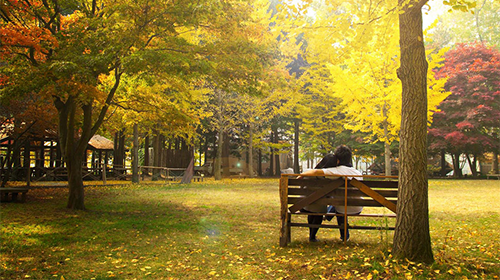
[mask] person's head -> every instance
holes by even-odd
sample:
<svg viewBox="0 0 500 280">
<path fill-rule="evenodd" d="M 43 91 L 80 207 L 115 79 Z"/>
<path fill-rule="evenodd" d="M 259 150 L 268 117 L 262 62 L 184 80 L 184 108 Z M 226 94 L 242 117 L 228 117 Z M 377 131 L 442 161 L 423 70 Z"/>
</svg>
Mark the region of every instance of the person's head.
<svg viewBox="0 0 500 280">
<path fill-rule="evenodd" d="M 315 169 L 321 169 L 326 168 L 335 167 L 338 165 L 338 161 L 336 156 L 333 154 L 328 154 L 323 157 L 323 159 L 316 165 Z"/>
<path fill-rule="evenodd" d="M 334 153 L 336 156 L 338 160 L 338 165 L 342 165 L 352 167 L 352 154 L 351 150 L 348 146 L 344 145 L 340 145 L 335 149 Z"/>
</svg>

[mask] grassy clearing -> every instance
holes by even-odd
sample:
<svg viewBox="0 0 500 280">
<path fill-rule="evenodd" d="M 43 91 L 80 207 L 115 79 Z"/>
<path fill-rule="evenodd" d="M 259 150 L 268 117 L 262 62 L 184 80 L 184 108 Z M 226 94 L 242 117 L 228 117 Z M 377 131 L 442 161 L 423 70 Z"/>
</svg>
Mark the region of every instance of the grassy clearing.
<svg viewBox="0 0 500 280">
<path fill-rule="evenodd" d="M 72 211 L 65 209 L 67 194 L 66 189 L 37 189 L 29 192 L 27 203 L 5 203 L 1 204 L 1 272 L 0 279 L 237 279 L 494 279 L 500 275 L 500 185 L 498 181 L 474 180 L 461 181 L 443 180 L 430 180 L 430 216 L 431 234 L 436 262 L 430 266 L 394 260 L 390 253 L 393 232 L 363 231 L 352 231 L 350 243 L 346 246 L 338 240 L 338 230 L 321 229 L 318 235 L 324 242 L 310 244 L 307 240 L 307 229 L 292 229 L 292 245 L 286 248 L 278 248 L 279 224 L 278 180 L 248 180 L 209 181 L 187 185 L 134 185 L 115 187 L 90 187 L 86 189 L 86 211 Z"/>
</svg>

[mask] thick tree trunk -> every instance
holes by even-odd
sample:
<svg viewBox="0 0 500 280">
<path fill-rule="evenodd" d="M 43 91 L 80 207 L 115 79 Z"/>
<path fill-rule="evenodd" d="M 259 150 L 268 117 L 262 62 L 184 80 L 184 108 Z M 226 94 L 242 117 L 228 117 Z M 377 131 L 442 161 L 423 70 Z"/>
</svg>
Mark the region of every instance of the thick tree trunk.
<svg viewBox="0 0 500 280">
<path fill-rule="evenodd" d="M 294 160 L 293 169 L 295 174 L 299 174 L 300 173 L 299 158 L 299 143 L 300 121 L 299 119 L 295 119 L 295 123 L 294 142 Z"/>
<path fill-rule="evenodd" d="M 74 209 L 83 210 L 85 209 L 84 200 L 84 189 L 82 177 L 82 166 L 81 164 L 82 160 L 81 156 L 75 154 L 75 155 L 67 158 L 71 158 L 74 160 L 68 160 L 67 165 L 68 175 L 69 197 L 68 201 L 67 208 Z"/>
<path fill-rule="evenodd" d="M 453 153 L 452 156 L 453 163 L 454 177 L 456 178 L 460 178 L 463 176 L 462 172 L 462 168 L 460 162 L 460 153 Z"/>
<path fill-rule="evenodd" d="M 394 234 L 393 255 L 398 258 L 427 263 L 434 263 L 429 230 L 427 162 L 427 63 L 423 41 L 422 16 L 421 8 L 427 1 L 413 1 L 399 0 L 399 5 L 402 9 L 399 19 L 400 33 L 401 65 L 398 71 L 398 76 L 402 83 L 402 119 L 400 137 L 400 164 L 399 187 L 397 213 L 398 217 Z"/>
</svg>

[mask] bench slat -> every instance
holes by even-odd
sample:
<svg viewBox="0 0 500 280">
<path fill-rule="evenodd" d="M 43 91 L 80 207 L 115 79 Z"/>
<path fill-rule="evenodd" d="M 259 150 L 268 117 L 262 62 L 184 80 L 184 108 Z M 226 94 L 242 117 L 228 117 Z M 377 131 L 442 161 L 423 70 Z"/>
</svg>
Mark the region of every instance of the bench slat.
<svg viewBox="0 0 500 280">
<path fill-rule="evenodd" d="M 308 195 L 313 192 L 311 191 L 313 190 L 298 188 L 289 188 L 288 192 L 289 196 L 300 196 L 300 195 L 304 196 Z M 373 189 L 375 190 L 381 195 L 385 197 L 397 197 L 399 191 L 395 190 L 379 190 Z M 369 197 L 368 195 L 359 190 L 355 189 L 348 190 L 348 196 L 359 197 Z M 335 197 L 335 196 L 344 197 L 345 193 L 345 189 L 343 187 L 335 190 L 328 195 Z"/>
<path fill-rule="evenodd" d="M 354 206 L 377 207 L 386 207 L 379 202 L 375 200 L 371 199 L 364 199 L 348 198 L 347 203 L 350 206 Z M 316 203 L 326 205 L 332 205 L 343 206 L 344 204 L 344 199 L 342 198 L 321 198 L 316 201 Z M 297 198 L 289 197 L 288 200 L 288 204 L 291 205 L 297 205 L 298 202 L 301 201 L 301 198 Z M 388 200 L 394 204 L 398 204 L 396 200 Z M 290 211 L 292 213 L 294 213 L 303 208 L 299 208 L 298 210 L 294 212 Z"/>
<path fill-rule="evenodd" d="M 321 228 L 341 228 L 337 225 L 331 224 L 325 224 L 319 225 L 315 224 L 299 223 L 290 223 L 290 226 L 297 227 L 302 227 Z M 369 230 L 367 229 L 387 230 L 394 230 L 395 228 L 396 227 L 392 227 L 372 226 L 356 226 L 352 225 L 354 226 L 349 226 L 348 229 L 364 229 Z"/>
<path fill-rule="evenodd" d="M 315 202 L 322 197 L 328 194 L 337 188 L 343 185 L 344 184 L 343 180 L 335 180 L 330 183 L 326 185 L 322 188 L 314 192 L 308 196 L 300 199 L 298 202 L 294 203 L 294 205 L 289 208 L 290 212 L 293 213 L 298 211 L 304 207 L 311 204 Z"/>
<path fill-rule="evenodd" d="M 334 179 L 336 180 L 322 178 L 320 179 L 293 179 L 289 178 L 288 181 L 288 186 L 299 186 L 316 187 L 320 188 L 333 182 L 338 180 L 345 181 L 342 179 Z M 378 180 L 380 181 L 368 180 L 363 180 L 364 183 L 371 188 L 379 188 L 398 189 L 398 181 L 386 181 Z"/>
</svg>

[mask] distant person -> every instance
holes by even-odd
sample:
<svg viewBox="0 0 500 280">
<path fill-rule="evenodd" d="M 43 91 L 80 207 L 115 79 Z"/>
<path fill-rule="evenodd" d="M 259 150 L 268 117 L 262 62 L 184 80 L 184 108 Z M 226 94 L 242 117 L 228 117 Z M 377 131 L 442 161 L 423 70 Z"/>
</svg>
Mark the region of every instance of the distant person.
<svg viewBox="0 0 500 280">
<path fill-rule="evenodd" d="M 300 175 L 324 176 L 341 175 L 351 175 L 355 176 L 362 175 L 361 172 L 352 167 L 352 153 L 349 147 L 341 145 L 334 150 L 334 155 L 337 162 L 333 167 L 318 167 L 304 172 Z M 343 231 L 344 224 L 348 226 L 348 222 L 347 217 L 341 216 L 337 216 L 337 221 L 340 228 L 340 237 L 342 241 L 349 240 L 350 235 L 348 229 L 344 237 L 344 229 Z M 345 214 L 345 206 L 333 206 L 328 208 L 328 212 L 340 214 Z M 362 212 L 362 207 L 356 206 L 347 206 L 347 214 L 358 214 Z M 310 232 L 310 241 L 317 241 L 316 238 L 317 228 L 311 237 L 311 231 Z M 321 222 L 314 220 L 313 224 L 321 224 Z M 362 177 L 355 177 L 359 180 L 362 180 Z M 303 176 L 299 176 L 300 179 Z M 349 177 L 350 180 L 353 177 Z M 318 206 L 317 210 L 320 210 Z M 324 211 L 324 208 L 320 209 Z"/>
</svg>

